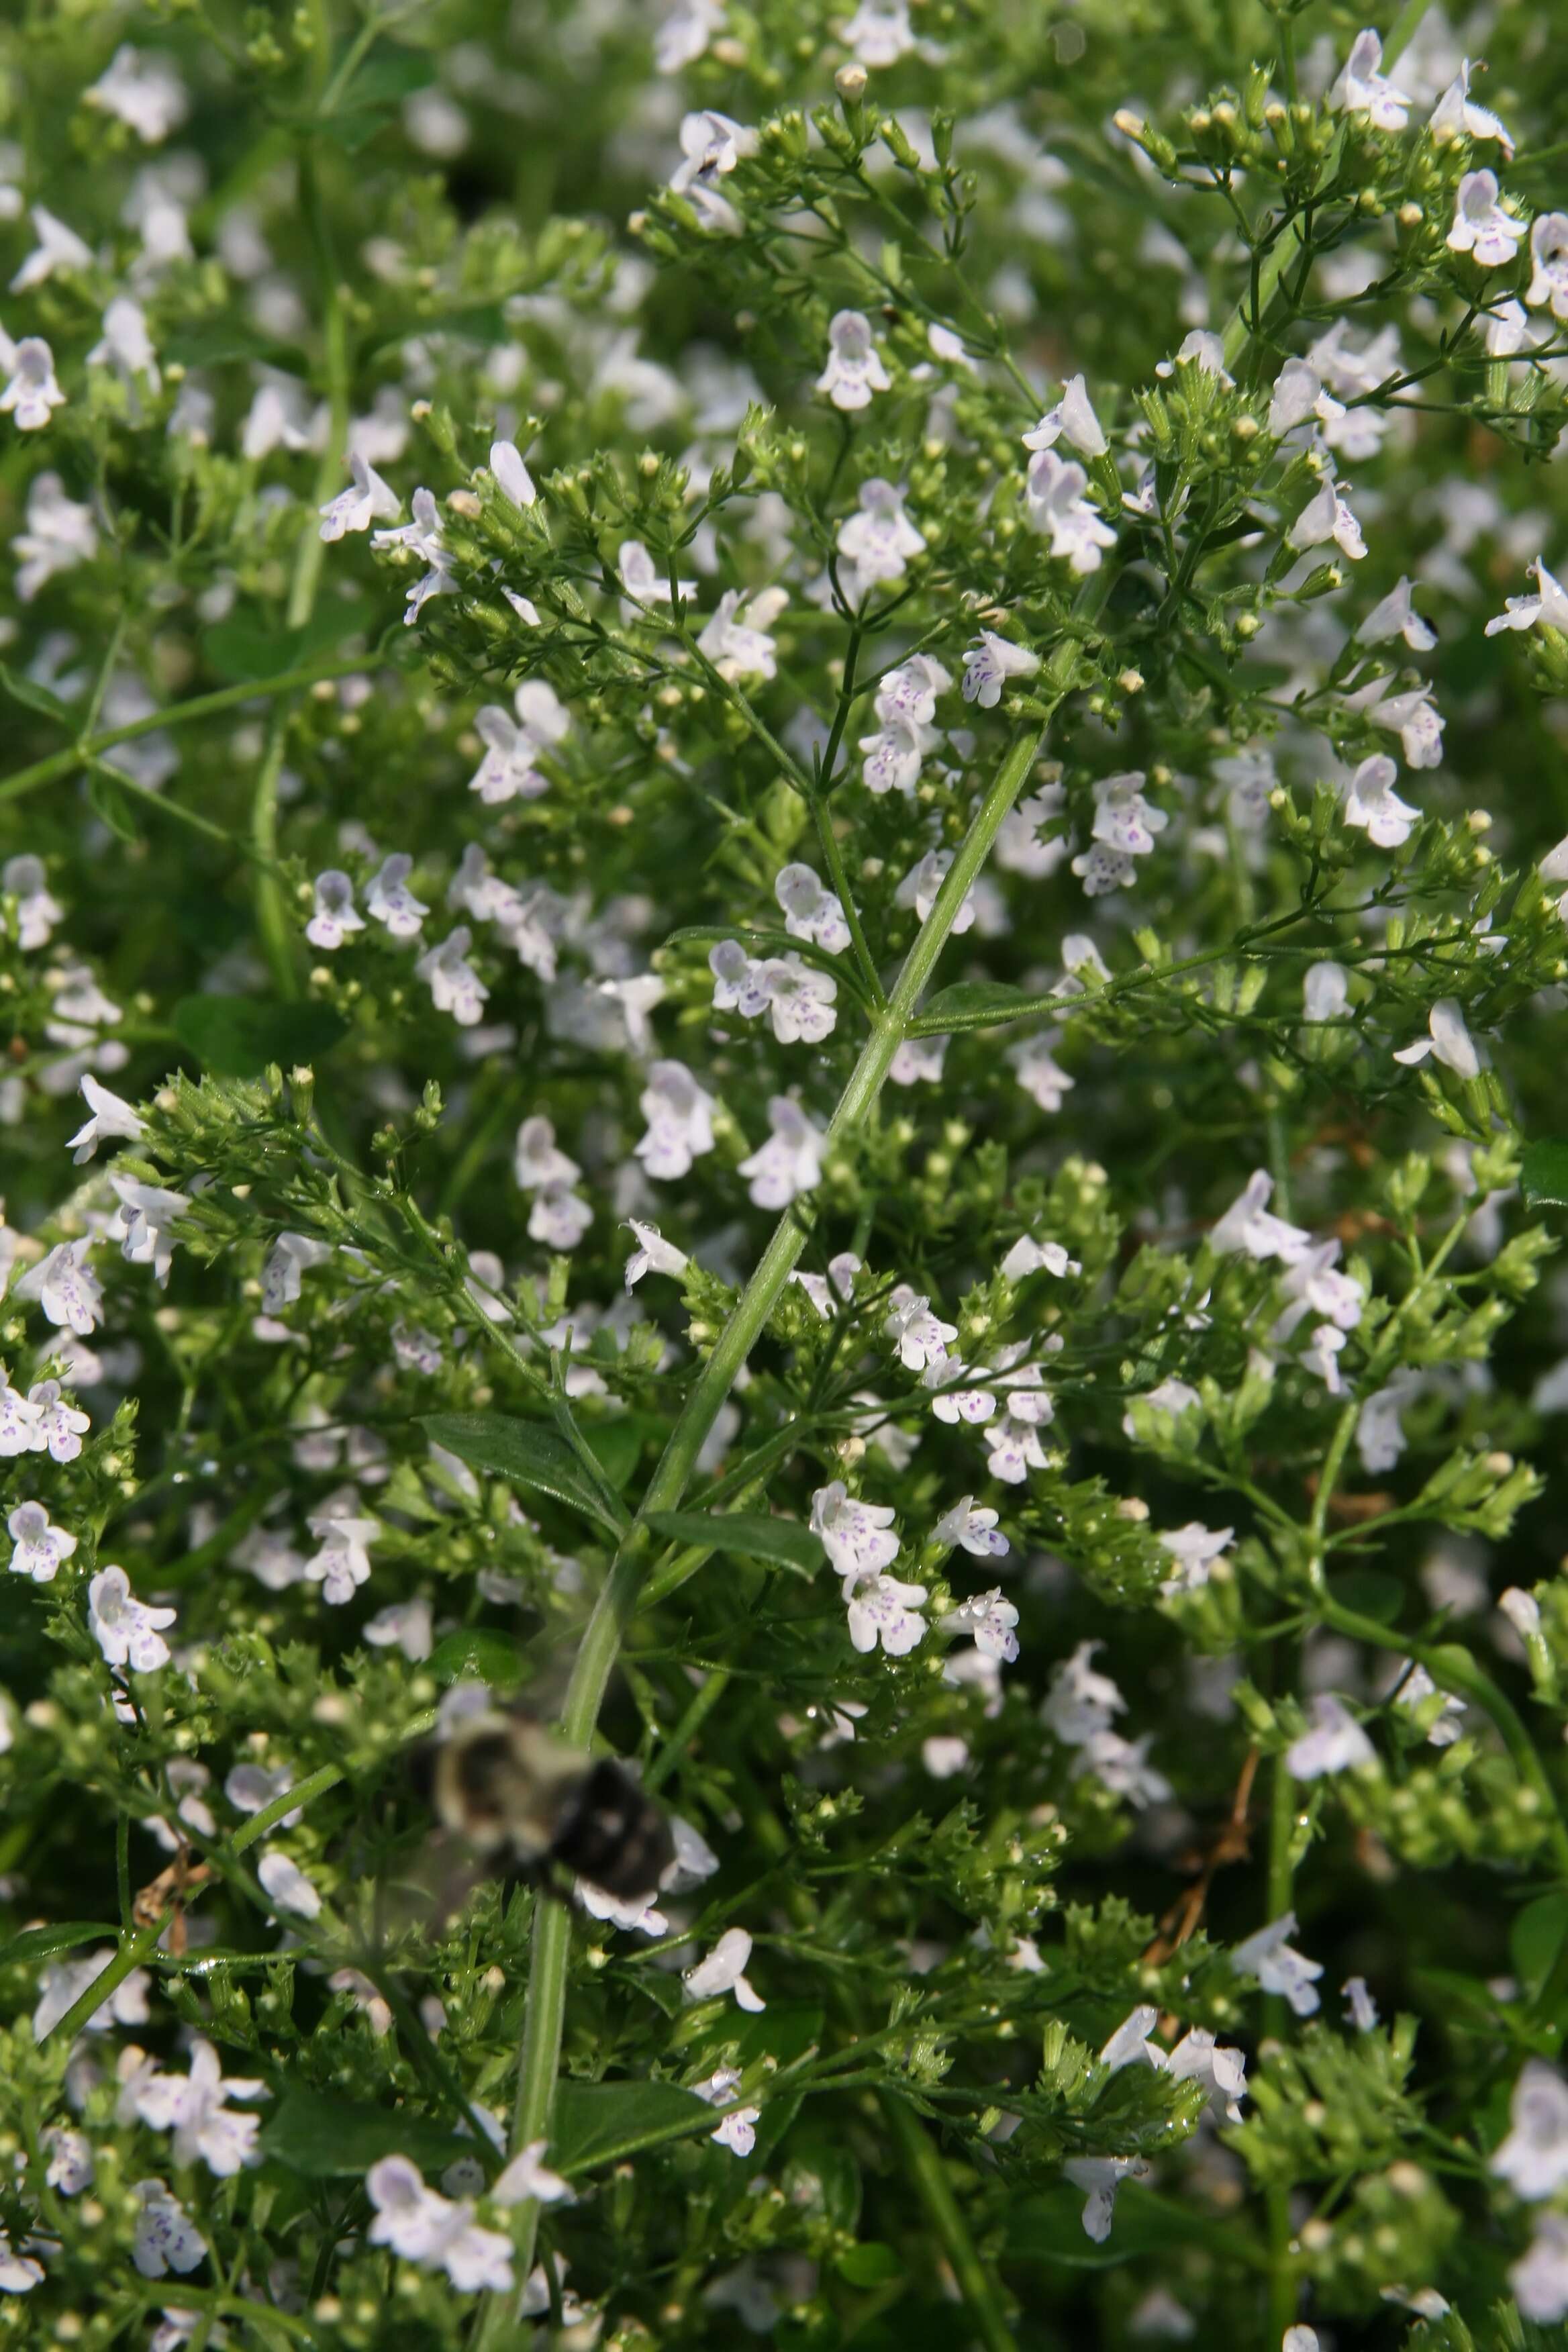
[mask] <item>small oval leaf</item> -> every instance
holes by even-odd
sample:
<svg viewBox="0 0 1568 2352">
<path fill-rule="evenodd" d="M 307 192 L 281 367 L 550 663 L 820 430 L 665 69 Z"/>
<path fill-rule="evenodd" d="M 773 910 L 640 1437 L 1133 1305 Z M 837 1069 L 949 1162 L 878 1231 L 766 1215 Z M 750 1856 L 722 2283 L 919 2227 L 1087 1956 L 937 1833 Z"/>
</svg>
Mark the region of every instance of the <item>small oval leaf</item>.
<svg viewBox="0 0 1568 2352">
<path fill-rule="evenodd" d="M 557 2088 L 550 2137 L 550 2161 L 553 2167 L 569 2175 L 625 2158 L 639 2150 L 713 2127 L 713 2110 L 691 2093 L 669 2083 L 645 2081 L 592 2084 L 565 2080 Z"/>
</svg>

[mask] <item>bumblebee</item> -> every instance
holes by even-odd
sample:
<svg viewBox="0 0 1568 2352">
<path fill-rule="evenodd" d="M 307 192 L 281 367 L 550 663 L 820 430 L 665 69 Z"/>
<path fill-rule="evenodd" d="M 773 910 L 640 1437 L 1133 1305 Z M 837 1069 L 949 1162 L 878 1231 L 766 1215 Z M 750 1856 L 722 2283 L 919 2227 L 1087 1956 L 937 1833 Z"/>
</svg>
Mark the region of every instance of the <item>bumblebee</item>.
<svg viewBox="0 0 1568 2352">
<path fill-rule="evenodd" d="M 561 1743 L 536 1720 L 521 1713 L 492 1707 L 463 1720 L 424 1758 L 430 1801 L 443 1829 L 464 1843 L 486 1868 L 531 1880 L 549 1893 L 570 1894 L 562 1877 L 583 1878 L 620 1902 L 651 1899 L 676 1853 L 668 1820 L 626 1768 L 610 1758 L 594 1758 Z"/>
</svg>

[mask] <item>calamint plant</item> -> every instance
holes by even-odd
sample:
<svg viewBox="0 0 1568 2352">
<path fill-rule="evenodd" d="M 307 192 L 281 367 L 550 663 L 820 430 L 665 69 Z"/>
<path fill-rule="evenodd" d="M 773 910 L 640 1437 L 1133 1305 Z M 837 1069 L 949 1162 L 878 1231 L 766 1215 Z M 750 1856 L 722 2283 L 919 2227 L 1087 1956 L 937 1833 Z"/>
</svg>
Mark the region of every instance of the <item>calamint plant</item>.
<svg viewBox="0 0 1568 2352">
<path fill-rule="evenodd" d="M 0 1233 L 0 2343 L 176 2352 L 776 2346 L 805 2352 L 1195 2344 L 1531 2352 L 1568 2325 L 1568 1504 L 1550 1478 L 1568 1405 L 1564 1049 L 1568 942 L 1568 63 L 1552 11 L 1518 0 L 1363 22 L 1329 0 L 972 0 L 356 1 L 71 0 L 0 23 L 0 976 L 5 1214 Z"/>
</svg>

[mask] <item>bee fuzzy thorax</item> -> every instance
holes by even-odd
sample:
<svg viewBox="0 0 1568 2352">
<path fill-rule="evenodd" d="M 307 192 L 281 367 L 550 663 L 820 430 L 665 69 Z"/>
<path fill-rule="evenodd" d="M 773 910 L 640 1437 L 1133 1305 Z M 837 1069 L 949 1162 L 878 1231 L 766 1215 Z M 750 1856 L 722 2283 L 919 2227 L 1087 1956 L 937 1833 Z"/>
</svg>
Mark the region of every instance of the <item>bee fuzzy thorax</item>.
<svg viewBox="0 0 1568 2352">
<path fill-rule="evenodd" d="M 468 1717 L 434 1751 L 430 1796 L 442 1828 L 464 1841 L 479 1859 L 493 1866 L 535 1875 L 546 1885 L 552 1867 L 584 1879 L 619 1900 L 653 1896 L 676 1853 L 668 1820 L 624 1766 L 610 1758 L 593 1759 L 564 1745 L 527 1715 L 493 1708 Z"/>
</svg>

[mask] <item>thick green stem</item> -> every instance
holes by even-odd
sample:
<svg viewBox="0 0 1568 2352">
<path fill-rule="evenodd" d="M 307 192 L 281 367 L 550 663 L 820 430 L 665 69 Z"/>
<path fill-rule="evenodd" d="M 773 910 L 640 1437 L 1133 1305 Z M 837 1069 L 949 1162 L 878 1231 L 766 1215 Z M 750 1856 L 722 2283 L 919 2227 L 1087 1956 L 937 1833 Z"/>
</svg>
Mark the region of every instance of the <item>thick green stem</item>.
<svg viewBox="0 0 1568 2352">
<path fill-rule="evenodd" d="M 575 1747 L 589 1744 L 624 1632 L 637 1602 L 655 1548 L 646 1517 L 679 1507 L 713 1422 L 780 1297 L 805 1243 L 805 1229 L 785 1211 L 684 1405 L 632 1525 L 621 1543 L 579 1646 L 561 1717 L 562 1738 Z M 1016 737 L 974 817 L 905 961 L 886 1008 L 879 1013 L 826 1130 L 828 1145 L 850 1139 L 867 1119 L 957 916 L 1039 753 L 1044 719 Z M 511 2141 L 513 2151 L 547 2135 L 561 2050 L 572 1921 L 564 1906 L 542 1906 L 536 1916 Z M 496 2352 L 512 2326 L 510 2297 L 489 2296 L 475 2337 L 476 2352 Z M 539 2209 L 531 2201 L 516 2209 L 513 2219 L 520 2280 L 526 2279 L 533 2256 Z M 1065 688 L 1077 649 L 1063 646 L 1047 673 L 1047 694 L 1057 700 Z"/>
</svg>

